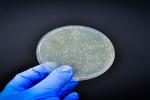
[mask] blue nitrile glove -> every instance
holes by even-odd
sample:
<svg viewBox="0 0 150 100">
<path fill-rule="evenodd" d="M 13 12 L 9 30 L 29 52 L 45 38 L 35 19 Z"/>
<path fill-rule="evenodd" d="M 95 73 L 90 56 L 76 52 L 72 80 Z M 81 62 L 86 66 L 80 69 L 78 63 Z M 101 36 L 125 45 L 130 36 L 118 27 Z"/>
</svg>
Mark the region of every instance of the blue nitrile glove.
<svg viewBox="0 0 150 100">
<path fill-rule="evenodd" d="M 0 100 L 62 100 L 60 99 L 64 98 L 64 100 L 78 100 L 78 94 L 75 92 L 69 93 L 78 83 L 78 81 L 72 80 L 73 73 L 73 69 L 69 66 L 65 65 L 56 69 L 49 73 L 45 67 L 52 66 L 50 67 L 55 67 L 56 64 L 52 62 L 47 62 L 49 63 L 42 64 L 35 67 L 31 68 L 28 70 L 18 74 L 11 80 L 0 94 Z"/>
</svg>

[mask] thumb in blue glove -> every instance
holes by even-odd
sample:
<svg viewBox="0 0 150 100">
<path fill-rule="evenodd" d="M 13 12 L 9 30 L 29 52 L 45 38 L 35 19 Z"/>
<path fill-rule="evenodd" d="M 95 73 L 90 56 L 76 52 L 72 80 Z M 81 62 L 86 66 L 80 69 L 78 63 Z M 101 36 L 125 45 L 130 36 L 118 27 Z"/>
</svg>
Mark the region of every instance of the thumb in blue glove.
<svg viewBox="0 0 150 100">
<path fill-rule="evenodd" d="M 73 72 L 73 71 L 72 67 L 65 65 L 54 70 L 52 68 L 50 73 L 50 75 L 46 68 L 47 67 L 51 66 L 50 68 L 56 67 L 56 64 L 52 62 L 47 62 L 49 63 L 42 64 L 29 69 L 29 70 L 23 72 L 18 74 L 11 80 L 0 94 L 0 100 L 9 100 L 7 99 L 16 100 L 41 100 L 39 99 L 46 100 L 59 100 L 63 98 L 65 100 L 78 100 L 78 93 L 74 92 L 70 93 L 71 92 L 73 88 L 75 88 L 78 83 L 78 81 L 72 80 Z"/>
</svg>

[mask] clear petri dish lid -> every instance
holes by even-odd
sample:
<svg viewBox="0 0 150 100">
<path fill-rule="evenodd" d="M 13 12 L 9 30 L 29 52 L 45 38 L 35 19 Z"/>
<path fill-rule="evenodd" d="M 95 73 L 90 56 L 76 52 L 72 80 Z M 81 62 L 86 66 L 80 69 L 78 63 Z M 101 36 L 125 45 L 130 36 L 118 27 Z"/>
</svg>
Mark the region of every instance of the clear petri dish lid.
<svg viewBox="0 0 150 100">
<path fill-rule="evenodd" d="M 109 69 L 113 62 L 115 57 L 115 52 L 114 47 L 111 41 L 104 34 L 97 30 L 89 27 L 77 25 L 68 25 L 70 26 L 65 26 L 52 30 L 42 37 L 38 44 L 36 52 L 37 58 L 39 63 L 51 62 L 55 62 L 57 63 L 57 67 L 56 68 L 64 65 L 68 65 L 72 66 L 74 70 L 74 74 L 73 79 L 82 80 L 86 80 L 97 77 L 105 72 Z M 46 68 L 49 70 L 52 68 Z"/>
</svg>

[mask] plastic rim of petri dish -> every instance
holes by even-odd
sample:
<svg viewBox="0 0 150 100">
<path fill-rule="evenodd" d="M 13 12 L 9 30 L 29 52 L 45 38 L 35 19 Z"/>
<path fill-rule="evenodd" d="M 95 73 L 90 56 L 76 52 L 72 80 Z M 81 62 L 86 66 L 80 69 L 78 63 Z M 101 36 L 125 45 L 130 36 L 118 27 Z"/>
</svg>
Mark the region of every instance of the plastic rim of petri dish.
<svg viewBox="0 0 150 100">
<path fill-rule="evenodd" d="M 37 58 L 39 63 L 41 64 L 47 62 L 55 62 L 59 65 L 55 68 L 62 66 L 63 65 L 68 65 L 72 66 L 75 72 L 75 74 L 73 78 L 81 81 L 91 79 L 101 75 L 102 74 L 108 70 L 113 63 L 113 62 L 115 58 L 115 52 L 114 47 L 112 43 L 108 38 L 108 37 L 104 35 L 104 34 L 97 30 L 86 26 L 74 25 L 68 25 L 70 26 L 65 26 L 57 28 L 49 32 L 42 37 L 38 44 L 36 51 Z M 70 51 L 70 52 L 62 54 L 63 51 L 64 52 L 68 51 L 66 50 Z M 81 50 L 82 43 L 85 44 Z M 85 45 L 90 44 L 89 47 Z M 58 56 L 58 52 L 61 52 L 59 55 Z M 81 55 L 77 53 L 81 52 Z M 89 61 L 84 59 L 90 59 Z M 48 70 L 50 69 L 51 71 L 51 68 L 47 68 Z M 64 60 L 61 61 L 62 57 Z M 82 58 L 82 61 L 81 59 L 79 58 Z M 91 45 L 90 43 L 91 41 Z M 92 43 L 93 41 L 93 45 Z M 96 57 L 97 55 L 97 59 Z"/>
</svg>

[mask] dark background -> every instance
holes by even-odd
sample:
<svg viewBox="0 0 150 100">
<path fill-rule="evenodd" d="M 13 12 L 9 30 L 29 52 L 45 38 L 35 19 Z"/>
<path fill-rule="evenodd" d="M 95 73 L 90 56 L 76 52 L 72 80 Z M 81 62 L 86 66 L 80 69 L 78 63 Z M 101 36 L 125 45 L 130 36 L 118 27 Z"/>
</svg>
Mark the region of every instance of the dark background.
<svg viewBox="0 0 150 100">
<path fill-rule="evenodd" d="M 102 100 L 107 99 L 111 100 L 116 99 L 128 99 L 133 98 L 135 99 L 142 98 L 142 100 L 148 96 L 150 89 L 150 24 L 150 3 L 146 1 L 118 1 L 79 1 L 65 1 L 61 2 L 55 1 L 55 2 L 43 0 L 27 1 L 20 0 L 16 1 L 12 0 L 5 0 L 5 2 L 0 0 L 0 89 L 2 90 L 8 81 L 14 77 L 18 73 L 25 70 L 38 64 L 36 57 L 36 47 L 41 37 L 48 32 L 53 29 L 61 26 L 68 25 L 83 25 L 95 28 L 102 32 L 107 36 L 108 36 L 114 45 L 116 53 L 115 61 L 110 69 L 104 74 L 96 78 L 86 81 L 81 82 L 75 90 L 80 94 L 80 100 Z"/>
</svg>

